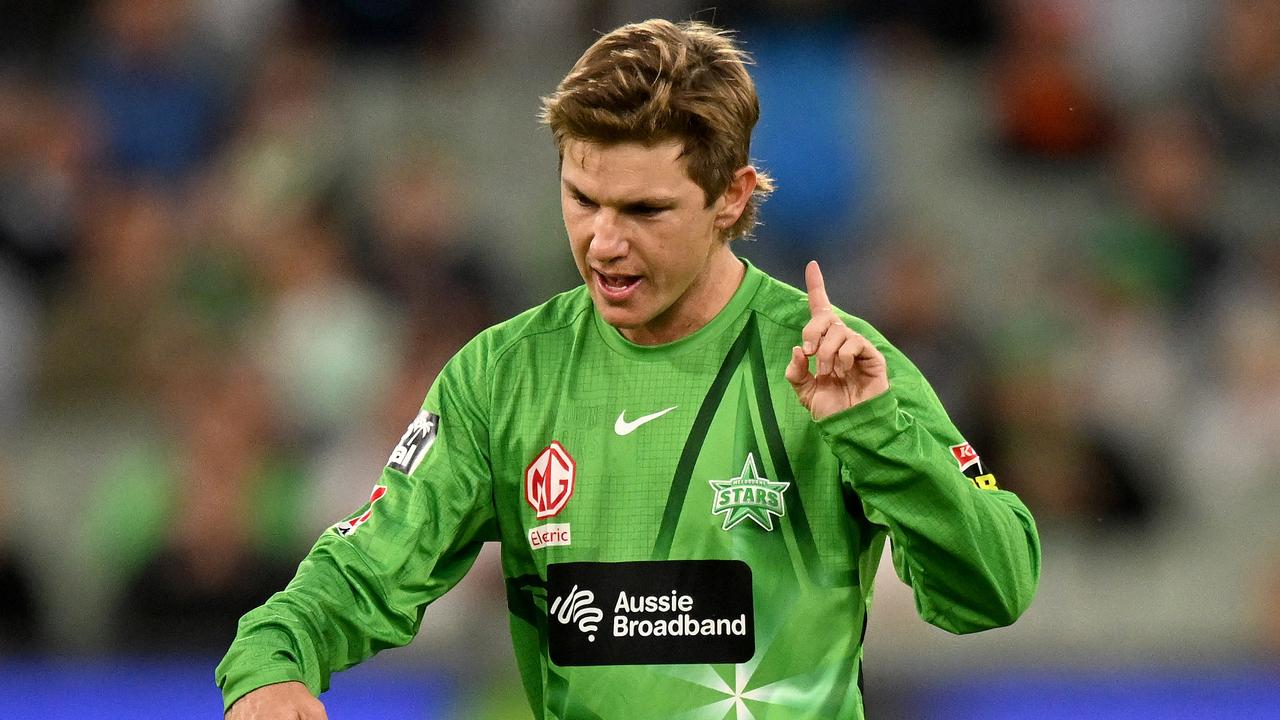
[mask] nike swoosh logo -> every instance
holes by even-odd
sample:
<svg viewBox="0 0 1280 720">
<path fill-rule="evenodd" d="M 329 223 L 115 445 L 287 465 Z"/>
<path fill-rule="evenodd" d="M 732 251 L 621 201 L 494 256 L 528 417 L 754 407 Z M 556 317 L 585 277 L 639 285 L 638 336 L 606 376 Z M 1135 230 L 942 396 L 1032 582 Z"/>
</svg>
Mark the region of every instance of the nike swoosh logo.
<svg viewBox="0 0 1280 720">
<path fill-rule="evenodd" d="M 631 421 L 625 420 L 625 410 L 620 414 L 615 422 L 614 429 L 615 433 L 620 436 L 624 436 L 631 433 L 641 426 L 666 414 L 676 409 L 679 406 L 673 406 L 666 409 L 650 414 L 639 417 Z"/>
</svg>

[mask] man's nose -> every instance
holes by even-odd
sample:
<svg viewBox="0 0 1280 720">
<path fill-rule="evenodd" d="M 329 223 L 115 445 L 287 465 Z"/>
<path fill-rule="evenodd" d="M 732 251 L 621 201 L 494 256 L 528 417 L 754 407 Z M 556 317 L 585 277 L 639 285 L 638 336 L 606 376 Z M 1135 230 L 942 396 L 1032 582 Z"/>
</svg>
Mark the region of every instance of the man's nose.
<svg viewBox="0 0 1280 720">
<path fill-rule="evenodd" d="M 617 213 L 606 208 L 598 211 L 593 221 L 592 230 L 593 234 L 589 251 L 594 260 L 607 261 L 619 258 L 626 254 L 628 245 L 621 219 Z"/>
</svg>

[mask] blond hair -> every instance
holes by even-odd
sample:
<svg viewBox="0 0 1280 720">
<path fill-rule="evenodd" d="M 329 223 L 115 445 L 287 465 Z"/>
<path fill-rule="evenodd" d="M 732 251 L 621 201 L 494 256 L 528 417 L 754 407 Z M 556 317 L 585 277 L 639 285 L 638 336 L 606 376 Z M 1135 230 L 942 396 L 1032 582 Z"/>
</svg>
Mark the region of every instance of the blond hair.
<svg viewBox="0 0 1280 720">
<path fill-rule="evenodd" d="M 726 33 L 696 20 L 678 23 L 657 19 L 626 25 L 603 36 L 585 51 L 551 96 L 542 98 L 541 120 L 551 128 L 562 161 L 568 139 L 609 144 L 635 141 L 647 145 L 673 140 L 682 142 L 688 175 L 705 193 L 707 207 L 725 192 L 737 170 L 749 164 L 750 135 L 759 117 L 759 103 L 754 84 L 744 66 L 752 60 Z M 755 190 L 741 216 L 726 232 L 727 240 L 746 234 L 755 226 L 759 203 L 774 189 L 771 179 L 760 171 Z"/>
</svg>

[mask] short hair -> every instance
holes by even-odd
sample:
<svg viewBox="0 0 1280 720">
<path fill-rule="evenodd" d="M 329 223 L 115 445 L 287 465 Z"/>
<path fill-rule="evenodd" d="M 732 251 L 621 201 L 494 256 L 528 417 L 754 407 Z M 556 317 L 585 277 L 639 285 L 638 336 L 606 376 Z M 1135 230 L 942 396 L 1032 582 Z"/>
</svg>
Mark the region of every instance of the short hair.
<svg viewBox="0 0 1280 720">
<path fill-rule="evenodd" d="M 677 23 L 656 19 L 622 26 L 600 38 L 588 48 L 550 96 L 542 98 L 541 120 L 551 128 L 562 161 L 568 139 L 609 144 L 633 142 L 649 145 L 675 140 L 682 143 L 689 178 L 703 189 L 708 206 L 725 191 L 737 170 L 749 164 L 750 135 L 759 118 L 759 99 L 745 66 L 753 61 L 726 32 L 696 20 Z M 755 189 L 740 218 L 725 232 L 728 240 L 746 234 L 756 225 L 759 204 L 773 189 L 772 179 L 760 171 Z"/>
</svg>

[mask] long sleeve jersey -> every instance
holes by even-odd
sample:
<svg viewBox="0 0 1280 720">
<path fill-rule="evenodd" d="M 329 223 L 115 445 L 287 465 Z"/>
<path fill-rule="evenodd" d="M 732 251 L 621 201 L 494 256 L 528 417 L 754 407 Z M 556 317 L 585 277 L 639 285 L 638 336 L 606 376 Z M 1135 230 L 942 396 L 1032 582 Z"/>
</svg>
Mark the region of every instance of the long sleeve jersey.
<svg viewBox="0 0 1280 720">
<path fill-rule="evenodd" d="M 1032 516 L 1016 496 L 1002 489 L 952 424 L 930 386 L 908 359 L 865 322 L 842 312 L 842 321 L 868 338 L 887 357 L 890 391 L 815 423 L 783 375 L 809 315 L 806 295 L 750 266 L 727 306 L 711 322 L 684 338 L 658 346 L 634 345 L 601 319 L 582 286 L 478 335 L 445 366 L 376 482 L 368 504 L 321 536 L 287 588 L 241 619 L 237 636 L 216 672 L 227 707 L 252 688 L 297 679 L 319 694 L 333 673 L 414 638 L 426 607 L 466 574 L 484 541 L 501 541 L 512 641 L 533 716 L 542 720 L 641 718 L 862 719 L 862 647 L 873 582 L 886 539 L 891 539 L 895 570 L 912 589 L 922 618 L 953 633 L 965 633 L 1010 624 L 1028 607 L 1039 577 L 1040 547 Z"/>
</svg>

